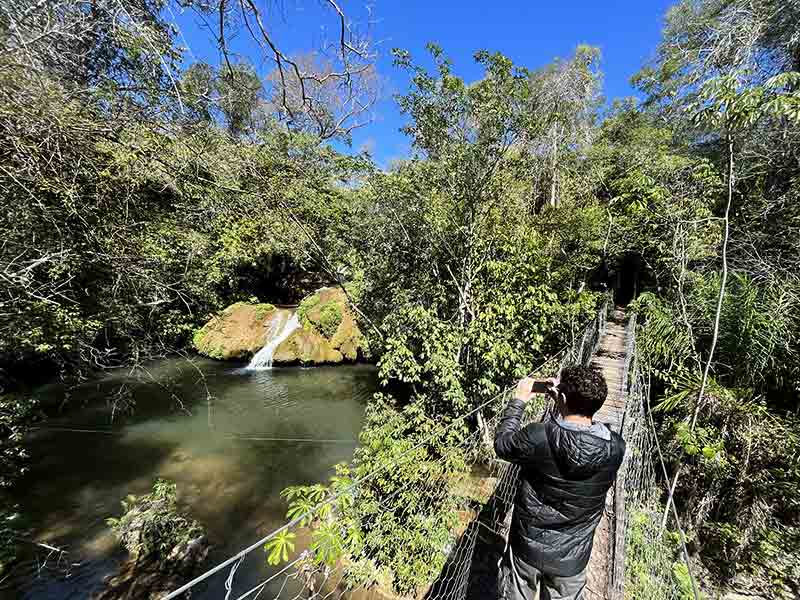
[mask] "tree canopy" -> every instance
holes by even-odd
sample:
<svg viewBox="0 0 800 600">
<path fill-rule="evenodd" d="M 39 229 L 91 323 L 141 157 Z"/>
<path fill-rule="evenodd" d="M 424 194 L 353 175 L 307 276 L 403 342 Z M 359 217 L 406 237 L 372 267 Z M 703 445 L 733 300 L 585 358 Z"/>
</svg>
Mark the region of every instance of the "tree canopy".
<svg viewBox="0 0 800 600">
<path fill-rule="evenodd" d="M 414 447 L 418 461 L 373 483 L 364 493 L 379 503 L 410 483 L 433 486 L 467 466 L 447 441 L 419 444 L 435 425 L 452 422 L 532 370 L 539 360 L 566 344 L 612 290 L 638 317 L 639 355 L 652 383 L 652 413 L 669 471 L 662 502 L 674 502 L 688 533 L 690 558 L 708 592 L 737 588 L 786 599 L 800 594 L 800 257 L 800 49 L 797 0 L 682 0 L 670 9 L 655 58 L 633 77 L 643 97 L 603 101 L 600 51 L 585 45 L 535 71 L 487 48 L 474 52 L 482 77 L 470 83 L 436 43 L 428 45 L 433 68 L 401 48 L 394 51 L 395 67 L 408 73 L 411 85 L 395 97 L 413 153 L 386 170 L 365 154 L 337 150 L 368 118 L 381 87 L 372 40 L 332 2 L 323 3 L 338 36 L 299 56 L 282 51 L 257 2 L 182 2 L 218 25 L 211 35 L 221 51 L 220 65 L 188 61 L 166 16 L 167 0 L 100 0 L 87 2 L 0 1 L 0 426 L 15 444 L 31 409 L 25 384 L 44 373 L 70 380 L 188 350 L 192 334 L 219 310 L 236 301 L 293 303 L 318 284 L 342 285 L 366 333 L 382 386 L 368 408 L 361 446 L 350 465 L 340 465 L 332 484 L 287 490 L 293 508 L 336 492 L 346 481 Z M 409 592 L 442 566 L 427 558 L 453 527 L 455 509 L 444 501 L 434 509 L 409 504 L 402 523 L 374 514 L 372 505 L 341 507 L 349 520 L 344 530 L 325 529 L 327 548 L 356 548 L 369 564 L 356 565 L 361 582 L 375 576 L 374 565 L 390 570 L 396 592 Z M 0 482 L 10 485 L 24 464 L 24 453 L 15 445 L 4 460 Z M 235 35 L 251 35 L 259 54 L 238 57 L 229 44 Z M 489 413 L 454 427 L 453 437 L 481 430 Z M 270 560 L 280 562 L 284 547 L 271 547 Z M 442 466 L 432 477 L 426 460 Z"/>
</svg>

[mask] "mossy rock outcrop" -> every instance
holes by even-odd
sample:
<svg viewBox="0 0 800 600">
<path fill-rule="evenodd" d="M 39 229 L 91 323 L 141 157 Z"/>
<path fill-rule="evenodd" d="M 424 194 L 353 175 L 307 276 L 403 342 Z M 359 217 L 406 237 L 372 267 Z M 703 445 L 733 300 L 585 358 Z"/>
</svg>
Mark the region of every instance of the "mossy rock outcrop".
<svg viewBox="0 0 800 600">
<path fill-rule="evenodd" d="M 338 288 L 323 288 L 305 299 L 295 311 L 301 326 L 290 334 L 276 349 L 273 356 L 273 364 L 292 365 L 296 364 L 309 365 L 334 364 L 357 361 L 366 354 L 365 341 L 350 310 L 344 293 Z M 236 303 L 213 318 L 194 335 L 194 346 L 200 354 L 216 359 L 248 359 L 265 346 L 271 337 L 282 331 L 294 311 L 265 304 Z"/>
<path fill-rule="evenodd" d="M 203 355 L 217 359 L 242 359 L 250 357 L 264 346 L 271 330 L 272 320 L 281 317 L 280 310 L 269 304 L 236 303 L 227 308 L 195 333 L 193 340 L 195 349 Z"/>
<path fill-rule="evenodd" d="M 343 292 L 340 288 L 324 288 L 304 299 L 298 307 L 297 312 L 301 327 L 291 334 L 275 351 L 273 362 L 283 364 L 335 364 L 343 362 L 354 362 L 364 355 L 366 350 L 364 338 L 357 325 Z"/>
<path fill-rule="evenodd" d="M 281 364 L 288 365 L 297 364 L 308 365 L 337 364 L 344 361 L 343 354 L 331 346 L 328 340 L 312 330 L 307 330 L 300 328 L 291 334 L 276 350 L 273 357 L 273 364 Z"/>
</svg>

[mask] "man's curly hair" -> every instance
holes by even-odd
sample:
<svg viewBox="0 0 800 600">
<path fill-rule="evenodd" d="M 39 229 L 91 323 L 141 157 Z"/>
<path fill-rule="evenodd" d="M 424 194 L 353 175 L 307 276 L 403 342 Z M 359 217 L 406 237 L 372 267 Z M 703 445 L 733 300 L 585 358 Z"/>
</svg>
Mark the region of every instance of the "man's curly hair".
<svg viewBox="0 0 800 600">
<path fill-rule="evenodd" d="M 608 390 L 606 381 L 601 371 L 595 366 L 575 366 L 564 368 L 561 372 L 558 390 L 563 393 L 566 399 L 567 408 L 570 413 L 591 417 L 601 408 L 606 399 Z"/>
</svg>

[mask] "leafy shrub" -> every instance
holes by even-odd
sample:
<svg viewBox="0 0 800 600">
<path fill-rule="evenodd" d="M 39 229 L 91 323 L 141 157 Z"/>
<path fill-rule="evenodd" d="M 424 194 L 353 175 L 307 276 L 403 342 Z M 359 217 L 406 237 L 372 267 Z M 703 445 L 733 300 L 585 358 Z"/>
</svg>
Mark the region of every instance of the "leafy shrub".
<svg viewBox="0 0 800 600">
<path fill-rule="evenodd" d="M 418 440 L 440 425 L 424 415 L 420 405 L 412 404 L 399 411 L 383 396 L 377 395 L 374 404 L 367 408 L 367 423 L 361 435 L 361 444 L 351 465 L 339 464 L 329 486 L 317 485 L 289 487 L 281 493 L 289 502 L 287 518 L 292 520 L 305 515 L 299 525 L 312 527 L 311 545 L 312 561 L 321 567 L 332 567 L 340 558 L 346 558 L 346 578 L 351 587 L 374 584 L 381 579 L 381 572 L 389 575 L 394 593 L 411 595 L 419 587 L 432 582 L 441 571 L 454 538 L 458 517 L 455 497 L 442 491 L 453 484 L 453 478 L 465 473 L 466 464 L 453 438 L 446 436 L 418 446 Z M 266 548 L 269 564 L 275 564 L 287 560 L 294 547 L 294 538 L 288 536 L 284 539 L 274 538 Z M 353 486 L 353 480 L 375 471 L 381 471 L 383 475 Z M 457 437 L 465 433 L 454 427 L 448 434 Z M 319 505 L 334 496 L 337 500 Z"/>
<path fill-rule="evenodd" d="M 687 308 L 694 335 L 691 339 L 678 309 L 652 294 L 642 294 L 634 306 L 640 318 L 637 333 L 637 356 L 647 367 L 659 389 L 653 416 L 657 419 L 665 455 L 671 464 L 683 464 L 684 472 L 675 493 L 682 507 L 702 506 L 704 510 L 687 510 L 683 516 L 687 532 L 697 534 L 698 550 L 709 573 L 722 582 L 747 573 L 772 597 L 781 597 L 784 582 L 799 582 L 797 550 L 791 544 L 800 537 L 797 521 L 800 505 L 796 490 L 800 484 L 798 419 L 769 402 L 775 395 L 763 382 L 781 383 L 771 355 L 788 355 L 779 345 L 782 315 L 764 292 L 758 302 L 750 280 L 734 276 L 723 307 L 718 355 L 704 391 L 703 404 L 694 431 L 690 426 L 703 375 L 692 357 L 692 348 L 707 348 L 718 288 L 713 278 L 697 278 Z M 791 380 L 791 361 L 787 359 L 783 377 Z M 770 310 L 776 315 L 771 320 L 765 311 Z M 677 581 L 681 572 L 679 568 L 673 572 Z"/>
<path fill-rule="evenodd" d="M 677 587 L 677 598 L 680 600 L 695 600 L 692 582 L 687 564 L 681 561 L 677 561 L 673 563 L 672 572 L 674 580 Z M 699 600 L 708 600 L 707 595 L 698 591 Z"/>
<path fill-rule="evenodd" d="M 336 332 L 343 319 L 342 310 L 336 302 L 329 302 L 322 306 L 320 313 L 319 324 L 318 326 L 321 333 L 327 338 L 331 338 Z"/>
<path fill-rule="evenodd" d="M 203 528 L 196 522 L 179 513 L 177 506 L 177 488 L 176 484 L 160 479 L 155 482 L 151 493 L 140 497 L 130 495 L 121 502 L 124 512 L 120 518 L 109 518 L 107 522 L 120 542 L 135 559 L 155 553 L 161 558 L 165 558 L 170 550 L 180 543 L 187 542 L 203 534 Z"/>
<path fill-rule="evenodd" d="M 666 538 L 661 534 L 655 511 L 641 508 L 630 514 L 627 534 L 625 560 L 625 597 L 640 600 L 666 600 L 674 597 L 674 582 L 669 576 L 671 569 L 671 558 L 674 553 Z"/>
<path fill-rule="evenodd" d="M 22 441 L 28 426 L 35 417 L 38 402 L 32 398 L 26 398 L 13 394 L 0 394 L 0 437 L 4 442 L 0 456 L 0 488 L 9 488 L 17 478 L 25 473 L 26 467 L 27 453 L 22 445 Z"/>
<path fill-rule="evenodd" d="M 461 332 L 450 323 L 438 319 L 434 312 L 421 306 L 403 303 L 398 305 L 384 320 L 383 328 L 392 334 L 384 340 L 378 367 L 378 376 L 383 385 L 393 384 L 397 391 L 393 392 L 399 400 L 405 401 L 407 395 L 411 395 L 424 409 L 426 415 L 447 417 L 456 415 L 467 406 L 467 398 L 463 387 L 464 371 L 457 358 L 459 345 L 462 340 Z"/>
<path fill-rule="evenodd" d="M 687 565 L 678 558 L 680 554 L 678 550 L 679 536 L 673 532 L 662 532 L 659 522 L 659 516 L 663 508 L 656 502 L 643 506 L 638 506 L 630 512 L 626 542 L 625 563 L 625 597 L 637 600 L 694 600 L 691 581 Z M 700 596 L 701 600 L 707 600 L 707 596 L 701 592 Z"/>
<path fill-rule="evenodd" d="M 201 346 L 204 338 L 206 334 L 206 330 L 205 327 L 198 329 L 194 332 L 192 340 L 193 340 L 193 344 L 194 348 L 199 349 Z"/>
<path fill-rule="evenodd" d="M 4 505 L 0 507 L 0 574 L 4 573 L 7 565 L 13 562 L 16 558 L 17 547 L 16 542 L 19 532 L 17 527 L 15 527 L 15 522 L 19 516 L 15 511 L 15 507 Z"/>
<path fill-rule="evenodd" d="M 311 323 L 309 317 L 309 312 L 315 308 L 320 303 L 320 297 L 317 293 L 302 300 L 297 309 L 297 315 L 300 322 L 305 327 L 310 327 Z"/>
<path fill-rule="evenodd" d="M 256 306 L 256 311 L 255 316 L 258 321 L 263 320 L 267 315 L 275 310 L 275 306 L 271 304 L 267 303 L 258 303 Z"/>
</svg>

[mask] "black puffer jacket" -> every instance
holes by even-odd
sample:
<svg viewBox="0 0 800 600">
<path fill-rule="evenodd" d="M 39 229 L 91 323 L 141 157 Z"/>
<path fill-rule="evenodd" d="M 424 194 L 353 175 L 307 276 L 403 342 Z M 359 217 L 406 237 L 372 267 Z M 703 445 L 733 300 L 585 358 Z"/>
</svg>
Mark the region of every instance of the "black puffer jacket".
<svg viewBox="0 0 800 600">
<path fill-rule="evenodd" d="M 555 421 L 531 424 L 519 429 L 524 406 L 521 401 L 514 399 L 508 405 L 496 432 L 495 449 L 498 457 L 521 466 L 521 479 L 515 502 L 510 539 L 515 556 L 546 573 L 557 576 L 573 576 L 584 569 L 591 554 L 594 531 L 602 516 L 607 492 L 612 485 L 623 458 L 626 445 L 620 435 L 610 431 L 610 440 L 587 432 L 567 428 Z"/>
</svg>

